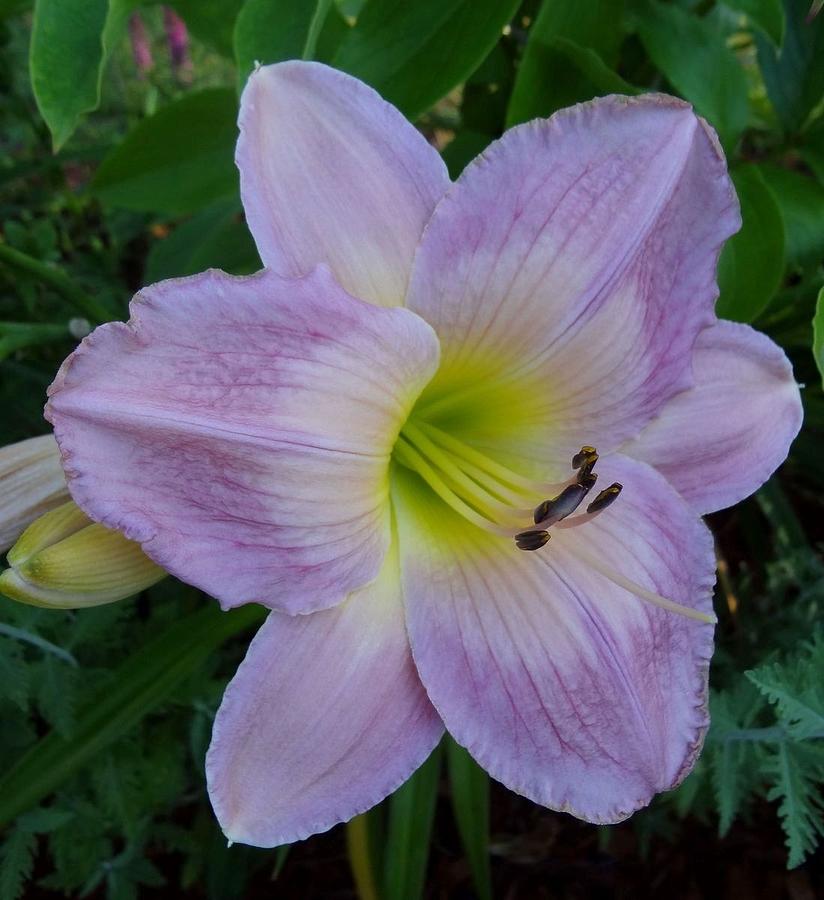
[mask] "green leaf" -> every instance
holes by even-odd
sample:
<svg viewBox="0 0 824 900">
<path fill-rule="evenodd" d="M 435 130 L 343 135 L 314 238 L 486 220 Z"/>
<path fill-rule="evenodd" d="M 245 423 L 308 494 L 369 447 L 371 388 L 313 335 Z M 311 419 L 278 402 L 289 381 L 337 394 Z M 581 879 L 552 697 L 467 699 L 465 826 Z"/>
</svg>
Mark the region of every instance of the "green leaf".
<svg viewBox="0 0 824 900">
<path fill-rule="evenodd" d="M 184 20 L 187 27 L 195 37 L 207 44 L 219 53 L 231 58 L 233 54 L 233 32 L 238 14 L 243 6 L 243 0 L 170 0 L 169 5 L 173 7 Z"/>
<path fill-rule="evenodd" d="M 31 686 L 31 668 L 23 658 L 17 643 L 5 638 L 0 638 L 0 683 L 3 687 L 3 696 L 22 710 L 28 709 Z"/>
<path fill-rule="evenodd" d="M 518 6 L 518 0 L 419 0 L 413 3 L 401 3 L 396 0 L 369 0 L 352 29 L 347 34 L 333 60 L 334 66 L 360 78 L 370 84 L 411 119 L 415 119 L 469 76 L 493 48 Z"/>
<path fill-rule="evenodd" d="M 627 91 L 618 86 L 627 84 L 604 61 L 614 62 L 622 36 L 623 3 L 612 0 L 597 0 L 583 4 L 574 0 L 545 0 L 528 33 L 528 41 L 518 70 L 507 113 L 507 127 L 541 116 L 547 116 L 558 109 L 593 97 L 598 94 Z"/>
<path fill-rule="evenodd" d="M 489 854 L 489 776 L 479 767 L 466 750 L 447 736 L 446 741 L 448 760 L 448 766 L 452 804 L 461 840 L 469 861 L 477 894 L 480 900 L 491 900 L 492 892 Z"/>
<path fill-rule="evenodd" d="M 752 684 L 742 679 L 732 691 L 712 692 L 710 699 L 711 726 L 704 758 L 709 762 L 713 789 L 719 813 L 719 835 L 724 837 L 748 799 L 760 784 L 761 779 L 753 741 L 740 740 L 741 732 L 753 726 L 766 701 Z"/>
<path fill-rule="evenodd" d="M 785 27 L 785 15 L 781 0 L 725 0 L 725 5 L 746 14 L 752 23 L 763 31 L 777 47 L 781 47 L 784 39 Z"/>
<path fill-rule="evenodd" d="M 0 900 L 16 900 L 21 896 L 26 883 L 32 874 L 36 847 L 36 837 L 32 832 L 19 828 L 15 828 L 5 837 L 0 848 Z"/>
<path fill-rule="evenodd" d="M 824 184 L 824 118 L 817 120 L 804 132 L 799 150 L 803 159 L 813 171 L 820 184 Z"/>
<path fill-rule="evenodd" d="M 820 836 L 824 835 L 824 803 L 821 792 L 821 782 L 824 777 L 824 747 L 807 743 L 799 744 L 783 741 L 778 744 L 777 752 L 768 759 L 766 769 L 775 781 L 767 796 L 768 801 L 779 801 L 778 811 L 786 837 L 786 845 L 789 851 L 788 868 L 795 868 L 816 848 Z"/>
<path fill-rule="evenodd" d="M 430 846 L 430 839 L 435 810 L 437 791 L 441 768 L 441 750 L 439 745 L 423 765 L 389 799 L 389 819 L 385 859 L 383 900 L 418 900 L 422 895 Z"/>
<path fill-rule="evenodd" d="M 801 656 L 795 656 L 784 662 L 772 662 L 745 673 L 747 677 L 777 708 L 779 717 L 788 734 L 795 740 L 802 740 L 814 737 L 824 737 L 824 640 L 819 639 L 807 646 L 807 653 Z"/>
<path fill-rule="evenodd" d="M 719 263 L 718 278 L 720 293 L 716 309 L 720 317 L 741 322 L 752 322 L 767 306 L 781 285 L 784 271 L 784 225 L 778 203 L 757 168 L 753 166 L 742 166 L 731 173 L 741 205 L 742 229 L 725 244 Z"/>
<path fill-rule="evenodd" d="M 535 42 L 528 46 L 528 54 L 521 66 L 507 112 L 507 127 L 539 117 L 545 117 L 566 106 L 608 94 L 638 94 L 641 90 L 627 82 L 607 66 L 594 50 L 580 46 L 565 38 L 553 38 L 543 42 Z"/>
<path fill-rule="evenodd" d="M 231 197 L 219 201 L 204 209 L 176 228 L 166 237 L 156 242 L 149 253 L 143 281 L 151 283 L 171 277 L 178 277 L 195 274 L 213 266 L 238 275 L 251 273 L 262 268 L 255 245 L 242 217 L 240 204 L 237 198 Z"/>
<path fill-rule="evenodd" d="M 711 13 L 702 18 L 675 5 L 666 5 L 650 0 L 643 7 L 637 21 L 638 32 L 651 59 L 669 81 L 717 130 L 725 147 L 731 148 L 748 123 L 749 112 L 747 80 L 743 68 L 726 44 L 726 35 L 720 15 Z"/>
<path fill-rule="evenodd" d="M 166 106 L 136 126 L 102 163 L 91 184 L 91 190 L 104 202 L 131 210 L 180 215 L 196 211 L 221 197 L 238 195 L 238 178 L 233 159 L 236 134 L 237 101 L 234 92 L 225 88 L 214 88 L 190 94 Z"/>
<path fill-rule="evenodd" d="M 289 59 L 311 59 L 315 57 L 318 41 L 331 6 L 331 0 L 246 0 L 237 19 L 234 35 L 234 47 L 240 88 L 244 83 L 256 63 L 268 64 Z"/>
<path fill-rule="evenodd" d="M 23 348 L 61 341 L 70 338 L 70 333 L 67 324 L 0 322 L 0 360 L 4 359 L 12 353 Z"/>
<path fill-rule="evenodd" d="M 783 44 L 780 51 L 768 40 L 756 32 L 759 62 L 767 92 L 779 119 L 785 130 L 789 132 L 799 131 L 812 109 L 818 104 L 824 94 L 824 20 L 820 17 L 807 21 L 810 4 L 809 0 L 783 0 L 786 17 L 786 31 Z"/>
<path fill-rule="evenodd" d="M 819 265 L 824 255 L 824 187 L 808 176 L 773 164 L 765 163 L 758 166 L 780 207 L 785 227 L 785 252 L 788 265 L 801 268 Z"/>
<path fill-rule="evenodd" d="M 55 153 L 74 131 L 82 115 L 96 107 L 99 101 L 100 71 L 103 60 L 102 35 L 108 11 L 108 0 L 37 0 L 34 13 L 30 53 L 30 76 L 37 105 L 52 134 Z"/>
<path fill-rule="evenodd" d="M 114 46 L 121 36 L 129 13 L 139 0 L 37 0 L 34 12 L 29 62 L 31 82 L 38 107 L 52 134 L 54 150 L 59 150 L 74 131 L 81 117 L 98 106 L 104 66 Z"/>
<path fill-rule="evenodd" d="M 824 383 L 824 286 L 818 294 L 815 313 L 813 321 L 813 354 L 819 371 Z"/>
<path fill-rule="evenodd" d="M 110 684 L 87 706 L 79 711 L 71 739 L 64 738 L 53 732 L 45 736 L 0 778 L 0 827 L 48 796 L 81 767 L 96 760 L 101 751 L 161 704 L 182 681 L 200 669 L 211 653 L 227 639 L 261 621 L 265 612 L 258 606 L 246 606 L 225 613 L 211 605 L 177 621 L 131 656 L 114 672 Z"/>
</svg>

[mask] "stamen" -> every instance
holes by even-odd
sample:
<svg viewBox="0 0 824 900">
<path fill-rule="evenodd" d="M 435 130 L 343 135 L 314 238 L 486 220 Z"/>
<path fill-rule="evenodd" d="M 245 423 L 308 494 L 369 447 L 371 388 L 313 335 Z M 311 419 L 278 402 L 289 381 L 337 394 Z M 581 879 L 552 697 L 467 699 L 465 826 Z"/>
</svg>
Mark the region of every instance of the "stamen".
<svg viewBox="0 0 824 900">
<path fill-rule="evenodd" d="M 562 489 L 566 483 L 549 483 L 526 478 L 516 473 L 472 447 L 444 432 L 430 423 L 418 421 L 415 426 L 408 422 L 404 427 L 405 432 L 424 430 L 431 439 L 460 458 L 473 464 L 511 488 L 521 489 L 528 494 L 542 494 Z"/>
<path fill-rule="evenodd" d="M 478 466 L 467 460 L 459 457 L 460 467 L 466 474 L 496 498 L 512 506 L 519 506 L 529 501 L 529 494 L 524 490 L 515 490 L 505 485 Z M 408 424 L 404 427 L 404 432 L 410 441 L 419 443 L 427 438 L 422 432 L 423 423 L 419 426 Z M 512 510 L 521 516 L 531 515 L 531 509 Z M 437 436 L 433 435 L 433 439 L 437 444 Z"/>
<path fill-rule="evenodd" d="M 622 484 L 615 482 L 605 489 L 601 491 L 591 503 L 587 507 L 587 514 L 594 514 L 602 511 L 612 504 L 617 498 L 622 490 Z"/>
<path fill-rule="evenodd" d="M 607 579 L 625 590 L 654 605 L 687 618 L 711 624 L 717 624 L 717 618 L 712 614 L 705 613 L 678 603 L 640 586 L 634 582 L 609 568 L 597 557 L 586 550 L 582 545 L 576 544 L 575 553 L 584 563 Z"/>
<path fill-rule="evenodd" d="M 520 549 L 526 551 L 532 551 L 537 550 L 546 545 L 551 536 L 549 532 L 545 530 L 528 530 L 515 535 L 516 546 Z"/>
<path fill-rule="evenodd" d="M 594 473 L 590 473 L 586 478 L 584 483 L 577 482 L 566 487 L 556 498 L 544 501 L 534 510 L 533 519 L 535 524 L 547 528 L 561 521 L 576 510 L 594 484 L 597 477 Z"/>
<path fill-rule="evenodd" d="M 414 425 L 407 424 L 403 436 L 415 449 L 421 452 L 422 457 L 435 464 L 459 492 L 485 515 L 493 519 L 512 516 L 513 512 L 510 504 L 503 503 L 493 497 L 463 471 L 444 450 L 438 447 Z"/>
<path fill-rule="evenodd" d="M 584 444 L 579 452 L 574 455 L 572 459 L 572 469 L 579 469 L 587 465 L 590 471 L 598 459 L 598 454 L 595 448 Z"/>
<path fill-rule="evenodd" d="M 467 504 L 448 487 L 429 463 L 403 436 L 399 436 L 395 446 L 395 457 L 399 463 L 416 472 L 450 508 L 480 528 L 490 533 L 511 538 L 517 533 L 516 529 L 504 527 L 488 520 Z"/>
</svg>

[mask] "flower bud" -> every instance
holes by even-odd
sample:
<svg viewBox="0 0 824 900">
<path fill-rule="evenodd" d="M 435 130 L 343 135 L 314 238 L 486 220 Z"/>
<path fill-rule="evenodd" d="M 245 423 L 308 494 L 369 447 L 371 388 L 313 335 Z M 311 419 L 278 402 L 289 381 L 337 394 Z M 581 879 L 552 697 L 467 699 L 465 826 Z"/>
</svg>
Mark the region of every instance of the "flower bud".
<svg viewBox="0 0 824 900">
<path fill-rule="evenodd" d="M 69 496 L 60 459 L 60 452 L 53 436 L 50 434 L 26 440 L 0 448 L 0 553 L 7 550 L 37 517 L 67 501 Z"/>
<path fill-rule="evenodd" d="M 129 597 L 162 579 L 167 573 L 146 556 L 138 543 L 128 540 L 118 532 L 92 522 L 73 502 L 68 502 L 40 517 L 28 527 L 8 554 L 10 568 L 0 573 L 0 593 L 16 601 L 45 608 L 72 609 L 101 605 Z"/>
</svg>

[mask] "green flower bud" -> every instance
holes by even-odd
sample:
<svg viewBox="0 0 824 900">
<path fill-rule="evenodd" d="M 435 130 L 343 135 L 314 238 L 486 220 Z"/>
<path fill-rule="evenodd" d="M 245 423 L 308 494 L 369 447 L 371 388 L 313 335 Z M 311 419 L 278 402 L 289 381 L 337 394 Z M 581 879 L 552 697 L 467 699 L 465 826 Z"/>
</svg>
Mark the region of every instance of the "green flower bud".
<svg viewBox="0 0 824 900">
<path fill-rule="evenodd" d="M 100 605 L 117 601 L 135 594 L 162 579 L 167 573 L 148 558 L 137 543 L 127 539 L 118 532 L 92 522 L 73 502 L 68 502 L 41 516 L 28 527 L 8 553 L 9 568 L 0 573 L 0 592 L 13 600 L 34 606 L 59 609 L 73 609 Z"/>
</svg>

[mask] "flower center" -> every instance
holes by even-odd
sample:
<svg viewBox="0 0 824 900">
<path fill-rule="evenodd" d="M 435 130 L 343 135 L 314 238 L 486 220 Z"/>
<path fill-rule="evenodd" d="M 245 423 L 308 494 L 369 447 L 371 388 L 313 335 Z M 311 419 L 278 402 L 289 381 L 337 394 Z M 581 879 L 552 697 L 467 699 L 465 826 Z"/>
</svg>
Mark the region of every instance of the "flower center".
<svg viewBox="0 0 824 900">
<path fill-rule="evenodd" d="M 564 521 L 575 512 L 596 482 L 597 475 L 593 470 L 599 456 L 594 448 L 585 446 L 573 457 L 572 468 L 577 471 L 566 482 L 554 483 L 526 478 L 431 423 L 410 419 L 404 424 L 395 447 L 394 457 L 398 463 L 415 472 L 452 509 L 474 525 L 499 536 L 513 538 L 521 550 L 537 550 L 549 541 L 549 528 Z M 622 485 L 615 483 L 599 493 L 588 506 L 585 514 L 575 516 L 564 523 L 567 527 L 584 523 L 606 509 L 620 494 Z"/>
<path fill-rule="evenodd" d="M 598 453 L 594 447 L 584 446 L 571 459 L 572 476 L 565 482 L 553 483 L 527 478 L 435 425 L 411 416 L 401 430 L 393 451 L 395 462 L 417 474 L 444 503 L 470 523 L 492 534 L 513 540 L 517 548 L 524 551 L 537 551 L 550 541 L 550 527 L 567 528 L 582 525 L 604 512 L 620 495 L 623 486 L 617 482 L 600 491 L 581 514 L 576 512 L 596 483 Z M 652 604 L 689 618 L 714 623 L 714 617 L 673 601 L 643 587 L 609 568 L 581 542 L 575 552 L 592 569 L 614 583 Z"/>
</svg>

